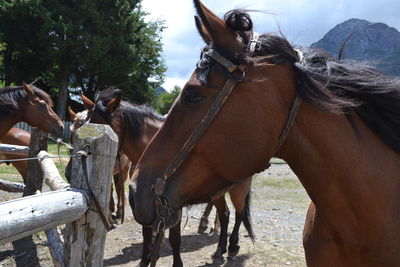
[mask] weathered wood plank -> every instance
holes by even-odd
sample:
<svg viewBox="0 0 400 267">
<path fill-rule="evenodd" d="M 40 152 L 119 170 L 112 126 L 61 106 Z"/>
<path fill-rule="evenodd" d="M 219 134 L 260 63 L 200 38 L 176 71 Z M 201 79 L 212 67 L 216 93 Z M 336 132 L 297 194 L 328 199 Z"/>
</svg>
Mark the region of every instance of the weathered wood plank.
<svg viewBox="0 0 400 267">
<path fill-rule="evenodd" d="M 42 170 L 44 182 L 48 185 L 51 191 L 54 191 L 68 188 L 71 186 L 63 180 L 53 160 L 47 152 L 42 150 L 37 155 L 40 166 Z M 63 262 L 64 243 L 59 229 L 56 227 L 44 231 L 47 237 L 47 241 L 52 258 L 54 266 L 57 267 L 61 267 Z"/>
<path fill-rule="evenodd" d="M 53 160 L 50 156 L 47 151 L 42 150 L 38 153 L 37 157 L 39 158 L 39 164 L 41 168 L 43 175 L 44 182 L 48 185 L 51 191 L 52 191 L 69 188 L 70 186 L 68 183 L 63 180 Z"/>
<path fill-rule="evenodd" d="M 21 183 L 12 182 L 0 179 L 0 190 L 1 190 L 9 192 L 17 193 L 19 192 L 23 192 L 25 188 L 25 185 Z"/>
<path fill-rule="evenodd" d="M 56 267 L 60 267 L 62 266 L 64 250 L 64 244 L 62 236 L 60 231 L 58 227 L 53 228 L 44 230 L 44 231 L 47 237 L 47 243 L 48 243 L 53 262 L 54 266 Z"/>
<path fill-rule="evenodd" d="M 27 157 L 29 152 L 29 148 L 28 146 L 24 146 L 7 144 L 0 143 L 0 152 L 7 154 L 21 156 L 25 156 Z"/>
<path fill-rule="evenodd" d="M 34 194 L 38 190 L 42 191 L 43 175 L 41 169 L 37 160 L 30 160 L 28 163 L 28 170 L 25 180 L 25 185 L 26 185 L 23 196 L 28 196 Z M 36 157 L 38 153 L 42 150 L 47 150 L 48 145 L 47 144 L 47 138 L 45 134 L 40 130 L 34 127 L 32 129 L 30 145 L 29 152 L 29 157 Z"/>
<path fill-rule="evenodd" d="M 40 194 L 0 203 L 0 244 L 7 243 L 32 234 L 38 232 L 63 224 L 73 221 L 81 217 L 87 211 L 88 207 L 89 197 L 87 191 L 78 189 L 66 189 L 57 191 Z"/>
<path fill-rule="evenodd" d="M 108 217 L 109 209 L 109 205 L 112 177 L 117 150 L 118 139 L 116 135 L 108 125 L 92 124 L 87 124 L 79 129 L 73 141 L 75 149 L 74 153 L 88 145 L 92 154 L 87 158 L 87 166 L 90 185 L 102 208 L 103 213 Z M 94 266 L 99 267 L 103 266 L 103 260 L 106 232 L 96 207 L 91 200 L 90 208 L 86 214 L 78 220 L 71 224 L 67 224 L 64 230 L 65 247 L 64 252 L 64 266 Z M 81 162 L 78 158 L 73 158 L 72 167 L 71 186 L 77 188 L 87 188 Z"/>
</svg>

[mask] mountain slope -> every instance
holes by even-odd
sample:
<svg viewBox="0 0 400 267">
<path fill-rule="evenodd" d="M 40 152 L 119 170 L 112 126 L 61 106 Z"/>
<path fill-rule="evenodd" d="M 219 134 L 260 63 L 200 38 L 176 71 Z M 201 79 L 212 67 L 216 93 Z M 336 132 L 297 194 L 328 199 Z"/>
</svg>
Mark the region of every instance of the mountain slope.
<svg viewBox="0 0 400 267">
<path fill-rule="evenodd" d="M 348 38 L 344 51 L 343 58 L 348 59 L 366 60 L 371 62 L 376 65 L 379 69 L 388 74 L 393 75 L 400 76 L 400 32 L 394 28 L 382 23 L 373 23 L 365 20 L 357 19 L 351 19 L 339 24 L 332 29 L 319 41 L 310 46 L 322 48 L 335 57 L 338 57 L 338 52 Z"/>
</svg>

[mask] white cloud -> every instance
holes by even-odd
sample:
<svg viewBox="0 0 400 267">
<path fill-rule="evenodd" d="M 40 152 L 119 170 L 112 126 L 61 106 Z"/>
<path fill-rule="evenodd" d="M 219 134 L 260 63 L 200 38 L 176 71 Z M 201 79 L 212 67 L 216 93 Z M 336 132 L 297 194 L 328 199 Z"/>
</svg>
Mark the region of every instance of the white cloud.
<svg viewBox="0 0 400 267">
<path fill-rule="evenodd" d="M 400 6 L 400 0 L 351 0 L 326 0 L 322 1 L 312 0 L 269 0 L 265 1 L 255 0 L 204 0 L 203 3 L 220 17 L 229 9 L 240 8 L 265 11 L 276 15 L 259 12 L 252 12 L 251 14 L 254 24 L 255 31 L 262 33 L 269 32 L 277 32 L 280 27 L 288 40 L 296 44 L 308 45 L 319 40 L 326 33 L 337 24 L 351 18 L 360 18 L 375 22 L 382 22 L 400 30 L 400 21 L 398 17 Z M 200 49 L 203 45 L 195 27 L 193 17 L 195 13 L 192 0 L 172 0 L 168 1 L 152 0 L 143 0 L 142 4 L 145 10 L 149 12 L 151 19 L 165 19 L 167 28 L 162 36 L 164 54 L 168 69 L 166 73 L 167 77 L 165 85 L 175 81 L 186 80 L 194 69 L 200 53 Z"/>
<path fill-rule="evenodd" d="M 171 92 L 175 86 L 179 86 L 179 87 L 183 88 L 189 77 L 185 78 L 173 78 L 167 77 L 162 85 L 162 87 L 168 91 L 169 92 Z"/>
</svg>

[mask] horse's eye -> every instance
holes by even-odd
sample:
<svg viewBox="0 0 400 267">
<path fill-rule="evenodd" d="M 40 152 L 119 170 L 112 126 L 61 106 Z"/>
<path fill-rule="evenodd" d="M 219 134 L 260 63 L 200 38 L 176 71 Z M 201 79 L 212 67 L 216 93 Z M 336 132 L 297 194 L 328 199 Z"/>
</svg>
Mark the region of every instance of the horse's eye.
<svg viewBox="0 0 400 267">
<path fill-rule="evenodd" d="M 184 99 L 186 103 L 194 104 L 195 103 L 201 102 L 205 97 L 201 95 L 193 93 L 190 93 L 186 95 Z"/>
</svg>

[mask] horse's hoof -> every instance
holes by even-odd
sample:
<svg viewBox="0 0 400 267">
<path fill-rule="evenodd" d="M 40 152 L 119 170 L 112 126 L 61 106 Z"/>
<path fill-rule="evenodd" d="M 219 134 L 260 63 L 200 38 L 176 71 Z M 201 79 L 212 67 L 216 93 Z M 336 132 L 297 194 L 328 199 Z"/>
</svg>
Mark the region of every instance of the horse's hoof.
<svg viewBox="0 0 400 267">
<path fill-rule="evenodd" d="M 114 214 L 113 216 L 112 214 L 111 219 L 109 219 L 109 223 L 115 225 L 119 224 L 118 223 L 117 219 L 116 221 Z"/>
<path fill-rule="evenodd" d="M 204 234 L 207 229 L 207 226 L 205 226 L 199 225 L 197 233 L 200 234 Z"/>
<path fill-rule="evenodd" d="M 228 255 L 227 258 L 228 261 L 232 262 L 236 262 L 237 260 L 237 256 L 235 255 Z"/>
<path fill-rule="evenodd" d="M 217 229 L 213 228 L 211 228 L 210 231 L 210 235 L 219 235 L 219 231 Z"/>
<path fill-rule="evenodd" d="M 217 265 L 221 265 L 225 263 L 225 260 L 223 256 L 221 255 L 218 256 L 214 255 L 213 254 L 212 259 L 213 260 L 212 264 Z"/>
<path fill-rule="evenodd" d="M 202 217 L 200 220 L 200 223 L 198 227 L 198 234 L 202 234 L 207 230 L 208 226 L 208 219 Z"/>
<path fill-rule="evenodd" d="M 183 267 L 183 262 L 181 261 L 175 262 L 174 260 L 172 267 Z"/>
<path fill-rule="evenodd" d="M 143 261 L 141 261 L 138 266 L 139 267 L 146 267 L 150 264 Z"/>
<path fill-rule="evenodd" d="M 212 256 L 213 264 L 220 265 L 222 265 L 225 261 L 224 257 L 223 256 L 224 253 L 220 247 L 218 247 L 214 254 Z"/>
</svg>

